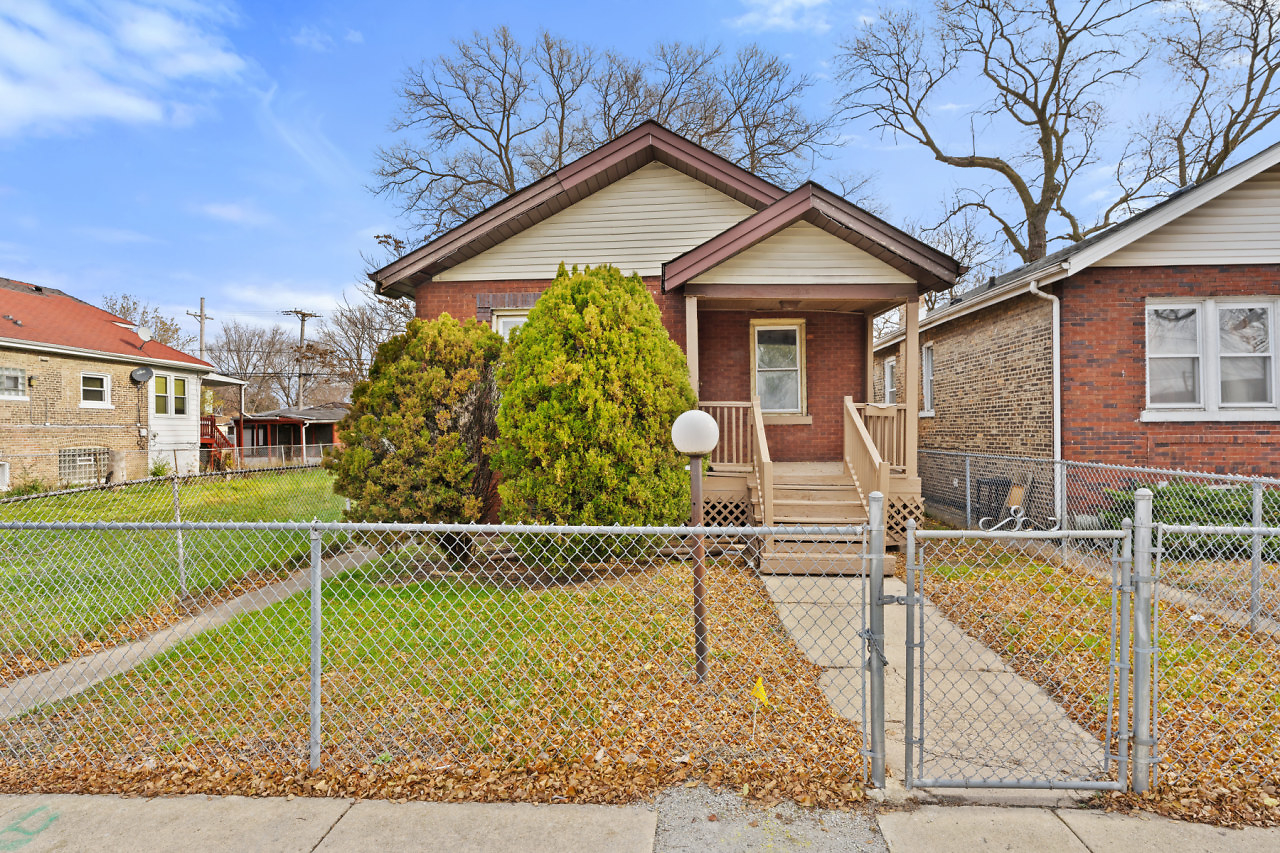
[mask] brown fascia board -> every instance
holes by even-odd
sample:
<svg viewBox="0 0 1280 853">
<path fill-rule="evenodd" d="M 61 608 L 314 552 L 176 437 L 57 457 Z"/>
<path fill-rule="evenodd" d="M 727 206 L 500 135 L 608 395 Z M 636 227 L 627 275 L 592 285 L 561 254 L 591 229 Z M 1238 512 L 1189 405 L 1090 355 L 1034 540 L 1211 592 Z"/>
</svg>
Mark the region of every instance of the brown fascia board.
<svg viewBox="0 0 1280 853">
<path fill-rule="evenodd" d="M 803 219 L 856 246 L 933 289 L 951 287 L 959 273 L 959 266 L 954 260 L 866 212 L 813 182 L 808 182 L 768 208 L 733 226 L 705 243 L 666 263 L 663 268 L 663 288 L 669 291 L 746 250 L 788 226 Z"/>
<path fill-rule="evenodd" d="M 650 120 L 509 196 L 424 245 L 371 274 L 379 294 L 407 295 L 418 279 L 435 274 L 461 262 L 548 217 L 646 163 L 656 160 L 692 176 L 760 211 L 786 194 L 780 188 Z M 614 169 L 620 173 L 588 191 L 587 185 Z"/>
</svg>

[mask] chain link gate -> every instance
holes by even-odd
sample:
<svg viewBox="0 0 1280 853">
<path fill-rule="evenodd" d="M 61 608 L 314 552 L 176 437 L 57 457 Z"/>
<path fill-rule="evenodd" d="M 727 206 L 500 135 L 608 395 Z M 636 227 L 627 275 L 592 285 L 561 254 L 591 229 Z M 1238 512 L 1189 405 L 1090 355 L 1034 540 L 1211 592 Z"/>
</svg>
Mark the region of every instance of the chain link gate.
<svg viewBox="0 0 1280 853">
<path fill-rule="evenodd" d="M 1124 530 L 1063 531 L 1059 530 L 909 530 L 906 573 L 905 780 L 908 787 L 955 787 L 1118 790 L 1128 786 L 1133 539 L 1127 522 Z"/>
</svg>

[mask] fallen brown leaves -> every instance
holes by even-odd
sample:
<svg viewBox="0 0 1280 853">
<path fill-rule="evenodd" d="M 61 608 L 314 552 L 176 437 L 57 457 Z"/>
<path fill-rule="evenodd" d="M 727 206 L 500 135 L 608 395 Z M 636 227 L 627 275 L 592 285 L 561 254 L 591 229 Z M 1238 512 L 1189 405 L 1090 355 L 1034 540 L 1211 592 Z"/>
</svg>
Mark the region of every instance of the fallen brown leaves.
<svg viewBox="0 0 1280 853">
<path fill-rule="evenodd" d="M 1222 623 L 1174 603 L 1161 603 L 1160 649 L 1159 786 L 1147 795 L 1112 793 L 1106 800 L 1110 809 L 1145 809 L 1173 817 L 1221 825 L 1280 826 L 1280 645 L 1273 636 Z M 1100 739 L 1106 738 L 1108 685 L 1110 580 L 1105 573 L 1057 561 L 1048 554 L 1035 555 L 987 543 L 946 545 L 946 572 L 930 572 L 925 595 L 946 617 L 1001 656 L 1018 674 L 1046 690 L 1077 723 Z"/>
</svg>

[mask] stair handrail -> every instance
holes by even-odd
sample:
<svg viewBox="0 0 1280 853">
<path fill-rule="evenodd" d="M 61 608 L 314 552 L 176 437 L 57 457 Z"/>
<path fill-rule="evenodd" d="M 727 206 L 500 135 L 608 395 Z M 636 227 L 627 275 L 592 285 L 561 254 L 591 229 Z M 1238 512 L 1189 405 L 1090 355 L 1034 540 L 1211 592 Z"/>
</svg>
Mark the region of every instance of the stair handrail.
<svg viewBox="0 0 1280 853">
<path fill-rule="evenodd" d="M 761 497 L 762 515 L 762 523 L 766 526 L 773 525 L 773 468 L 766 440 L 762 409 L 758 396 L 753 395 L 751 399 L 752 423 L 752 463 Z"/>
<path fill-rule="evenodd" d="M 889 491 L 890 466 L 882 457 L 863 419 L 859 414 L 851 396 L 845 396 L 844 401 L 844 460 L 846 468 L 857 480 L 865 496 L 875 490 L 887 495 Z"/>
</svg>

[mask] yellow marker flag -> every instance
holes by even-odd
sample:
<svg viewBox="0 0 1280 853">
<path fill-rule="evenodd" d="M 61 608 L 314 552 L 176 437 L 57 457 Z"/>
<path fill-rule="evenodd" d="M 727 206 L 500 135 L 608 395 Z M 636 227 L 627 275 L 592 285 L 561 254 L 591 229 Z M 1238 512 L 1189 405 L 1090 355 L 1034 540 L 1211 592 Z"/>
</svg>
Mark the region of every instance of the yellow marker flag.
<svg viewBox="0 0 1280 853">
<path fill-rule="evenodd" d="M 766 708 L 770 705 L 767 694 L 764 687 L 762 677 L 758 677 L 751 691 L 751 695 L 760 701 Z"/>
</svg>

